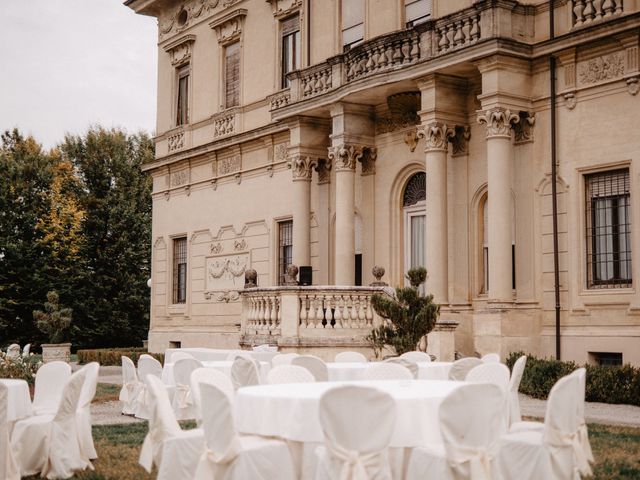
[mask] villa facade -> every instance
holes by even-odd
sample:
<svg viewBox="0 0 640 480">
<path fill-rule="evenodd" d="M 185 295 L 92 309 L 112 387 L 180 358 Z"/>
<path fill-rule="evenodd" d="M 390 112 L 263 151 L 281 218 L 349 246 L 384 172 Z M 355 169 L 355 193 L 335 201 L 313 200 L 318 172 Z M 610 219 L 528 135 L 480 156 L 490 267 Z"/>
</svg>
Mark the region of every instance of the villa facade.
<svg viewBox="0 0 640 480">
<path fill-rule="evenodd" d="M 640 202 L 640 56 L 640 0 L 574 0 L 538 1 L 488 0 L 130 0 L 124 3 L 138 13 L 158 17 L 158 92 L 156 158 L 143 168 L 153 177 L 153 216 L 150 351 L 179 345 L 225 347 L 271 343 L 283 349 L 328 355 L 334 348 L 367 349 L 365 335 L 378 320 L 369 303 L 371 293 L 404 284 L 407 269 L 423 264 L 429 272 L 426 288 L 441 306 L 441 322 L 429 338 L 429 350 L 446 360 L 456 351 L 465 355 L 524 350 L 544 357 L 556 354 L 554 237 L 557 243 L 561 358 L 585 362 L 640 364 Z M 552 154 L 556 157 L 557 232 L 554 236 Z M 255 269 L 257 288 L 245 288 L 245 273 Z M 298 265 L 300 286 L 292 285 L 288 265 Z M 380 281 L 372 276 L 374 265 L 386 270 Z"/>
</svg>

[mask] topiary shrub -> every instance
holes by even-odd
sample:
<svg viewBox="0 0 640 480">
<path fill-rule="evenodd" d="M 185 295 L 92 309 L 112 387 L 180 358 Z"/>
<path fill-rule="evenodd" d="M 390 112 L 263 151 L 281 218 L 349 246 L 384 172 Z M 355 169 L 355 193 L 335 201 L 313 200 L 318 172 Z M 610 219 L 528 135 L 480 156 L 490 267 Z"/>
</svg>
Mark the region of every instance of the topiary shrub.
<svg viewBox="0 0 640 480">
<path fill-rule="evenodd" d="M 47 302 L 44 303 L 45 311 L 37 310 L 33 310 L 33 317 L 36 322 L 36 327 L 48 337 L 49 343 L 54 344 L 58 344 L 64 342 L 70 329 L 72 320 L 72 308 L 61 308 L 59 304 L 59 297 L 56 291 L 49 291 L 47 294 Z"/>
<path fill-rule="evenodd" d="M 140 356 L 144 354 L 149 354 L 164 364 L 164 354 L 149 353 L 143 348 L 125 348 L 119 349 L 92 349 L 78 350 L 77 352 L 79 364 L 84 364 L 96 361 L 103 366 L 121 366 L 121 356 L 128 356 L 136 365 Z"/>
</svg>

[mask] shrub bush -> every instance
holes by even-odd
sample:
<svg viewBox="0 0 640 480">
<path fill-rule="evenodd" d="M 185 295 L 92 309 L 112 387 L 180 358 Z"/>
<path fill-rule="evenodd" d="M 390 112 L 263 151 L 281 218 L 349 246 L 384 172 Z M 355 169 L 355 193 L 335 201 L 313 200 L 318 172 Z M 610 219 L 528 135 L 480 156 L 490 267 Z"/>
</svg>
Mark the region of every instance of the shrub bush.
<svg viewBox="0 0 640 480">
<path fill-rule="evenodd" d="M 100 349 L 78 350 L 77 352 L 79 364 L 84 364 L 96 361 L 103 366 L 121 366 L 121 356 L 127 356 L 137 365 L 138 358 L 143 354 L 149 354 L 164 364 L 164 354 L 149 353 L 143 348 L 125 348 L 117 349 Z"/>
<path fill-rule="evenodd" d="M 616 366 L 584 365 L 587 373 L 585 399 L 590 402 L 598 402 L 614 404 L 626 404 L 640 406 L 640 368 L 636 368 L 630 365 Z M 581 366 L 573 362 L 565 362 L 552 359 L 540 359 L 527 354 L 527 362 L 520 386 L 520 392 L 535 398 L 546 399 L 552 387 L 558 379 Z M 521 356 L 526 354 L 522 352 L 512 352 L 506 360 L 507 365 L 511 370 L 515 361 Z"/>
<path fill-rule="evenodd" d="M 35 381 L 35 375 L 42 362 L 32 357 L 28 357 L 24 359 L 22 357 L 12 358 L 8 357 L 2 352 L 0 352 L 0 378 L 19 379 L 25 380 L 29 385 L 33 385 Z"/>
</svg>

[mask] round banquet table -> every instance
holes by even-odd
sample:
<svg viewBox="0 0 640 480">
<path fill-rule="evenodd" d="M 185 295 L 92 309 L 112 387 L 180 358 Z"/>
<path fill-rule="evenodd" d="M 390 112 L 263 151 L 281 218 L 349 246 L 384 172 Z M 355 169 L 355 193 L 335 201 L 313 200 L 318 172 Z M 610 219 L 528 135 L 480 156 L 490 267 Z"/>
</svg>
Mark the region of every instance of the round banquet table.
<svg viewBox="0 0 640 480">
<path fill-rule="evenodd" d="M 0 382 L 8 387 L 8 399 L 7 422 L 13 422 L 32 415 L 32 407 L 28 384 L 26 381 L 17 379 L 0 379 Z"/>
<path fill-rule="evenodd" d="M 203 361 L 224 361 L 228 360 L 231 354 L 249 354 L 254 360 L 262 362 L 270 362 L 273 357 L 278 354 L 278 352 L 268 351 L 259 351 L 235 349 L 223 349 L 197 348 L 170 348 L 165 350 L 165 362 L 172 363 L 172 359 L 171 358 L 174 353 L 181 352 L 188 353 L 198 360 Z"/>
<path fill-rule="evenodd" d="M 330 381 L 350 381 L 363 380 L 366 369 L 376 362 L 329 362 L 327 366 L 329 378 Z M 419 380 L 448 380 L 448 374 L 453 362 L 417 362 L 419 370 L 418 377 Z"/>
<path fill-rule="evenodd" d="M 223 361 L 203 361 L 201 362 L 204 368 L 214 368 L 226 374 L 231 379 L 231 369 L 233 362 L 229 360 L 225 360 Z M 174 374 L 173 376 L 174 363 L 165 363 L 163 367 L 162 376 L 162 380 L 165 385 L 175 385 Z M 266 378 L 271 366 L 269 362 L 260 362 L 260 376 L 261 382 L 266 382 Z"/>
</svg>

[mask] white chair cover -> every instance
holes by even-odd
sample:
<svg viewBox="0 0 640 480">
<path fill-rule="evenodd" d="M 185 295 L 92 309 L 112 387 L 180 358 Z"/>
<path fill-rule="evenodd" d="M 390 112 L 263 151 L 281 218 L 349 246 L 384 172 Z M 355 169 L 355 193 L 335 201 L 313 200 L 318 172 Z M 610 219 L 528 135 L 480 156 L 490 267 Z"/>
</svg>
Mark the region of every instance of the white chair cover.
<svg viewBox="0 0 640 480">
<path fill-rule="evenodd" d="M 183 431 L 180 427 L 173 413 L 165 385 L 156 376 L 148 375 L 146 381 L 150 399 L 149 431 L 144 440 L 139 459 L 139 464 L 150 473 L 153 465 L 157 465 L 158 471 L 157 480 L 193 479 L 199 458 L 204 450 L 204 438 L 203 431 L 199 428 Z"/>
<path fill-rule="evenodd" d="M 473 357 L 467 357 L 454 361 L 449 372 L 449 379 L 451 380 L 464 381 L 468 372 L 475 367 L 483 363 L 480 359 Z"/>
<path fill-rule="evenodd" d="M 467 373 L 465 380 L 470 382 L 481 383 L 491 383 L 499 386 L 506 394 L 509 384 L 510 372 L 506 365 L 499 363 L 484 363 L 475 367 Z"/>
<path fill-rule="evenodd" d="M 440 427 L 443 439 L 443 445 L 413 448 L 407 472 L 407 478 L 413 479 L 432 478 L 440 480 L 456 480 L 460 479 L 479 480 L 492 480 L 497 477 L 496 457 L 498 453 L 500 437 L 504 431 L 503 413 L 504 393 L 493 384 L 471 384 L 461 386 L 450 393 L 443 401 L 439 409 Z"/>
<path fill-rule="evenodd" d="M 197 369 L 202 367 L 202 363 L 194 358 L 185 358 L 177 361 L 174 365 L 175 393 L 172 403 L 172 407 L 177 420 L 194 419 L 197 415 L 197 408 L 192 398 L 191 389 L 191 374 Z"/>
<path fill-rule="evenodd" d="M 312 373 L 303 367 L 294 365 L 281 365 L 270 370 L 267 376 L 267 384 L 274 384 L 297 383 L 311 383 L 315 382 L 315 378 Z"/>
<path fill-rule="evenodd" d="M 67 478 L 72 476 L 75 471 L 91 467 L 90 463 L 83 459 L 80 452 L 76 420 L 76 412 L 87 371 L 82 369 L 72 374 L 65 386 L 58 410 L 55 414 L 35 415 L 15 423 L 11 441 L 13 450 L 22 475 L 26 476 L 40 473 L 42 477 L 51 478 Z"/>
<path fill-rule="evenodd" d="M 231 403 L 227 393 L 212 384 L 202 383 L 200 386 L 203 403 L 209 407 L 203 411 L 203 425 L 206 441 L 206 449 L 200 458 L 194 480 L 273 480 L 294 480 L 294 467 L 288 447 L 285 443 L 277 440 L 251 436 L 238 436 L 235 430 Z"/>
<path fill-rule="evenodd" d="M 29 343 L 23 347 L 22 354 L 23 359 L 25 359 L 29 357 L 30 356 L 30 352 L 31 344 Z"/>
<path fill-rule="evenodd" d="M 580 442 L 586 462 L 583 462 L 579 467 L 580 471 L 583 476 L 589 476 L 593 474 L 589 464 L 595 462 L 595 461 L 588 437 L 588 431 L 585 418 L 586 368 L 579 368 L 571 374 L 578 377 L 579 383 L 578 410 L 578 416 L 579 428 L 578 433 Z"/>
<path fill-rule="evenodd" d="M 579 468 L 587 463 L 579 438 L 579 421 L 578 417 L 580 381 L 576 375 L 569 375 L 558 380 L 551 390 L 548 399 L 543 430 L 529 430 L 512 432 L 503 436 L 499 458 L 500 470 L 503 478 L 536 479 L 580 480 Z"/>
<path fill-rule="evenodd" d="M 346 352 L 341 352 L 335 355 L 334 362 L 367 362 L 368 360 L 364 355 L 358 352 L 350 351 L 344 351 Z"/>
<path fill-rule="evenodd" d="M 500 356 L 496 353 L 490 353 L 483 356 L 482 355 L 481 361 L 485 363 L 500 363 Z"/>
<path fill-rule="evenodd" d="M 410 371 L 414 379 L 417 379 L 419 374 L 419 368 L 418 364 L 414 361 L 409 360 L 408 358 L 398 357 L 392 357 L 385 360 L 384 359 L 384 363 L 392 363 L 400 365 L 404 367 Z"/>
<path fill-rule="evenodd" d="M 332 388 L 321 397 L 319 408 L 319 419 L 324 433 L 325 441 L 324 446 L 317 449 L 318 462 L 316 480 L 391 480 L 391 473 L 388 458 L 388 447 L 396 422 L 396 405 L 391 396 L 374 388 L 351 385 Z"/>
<path fill-rule="evenodd" d="M 384 362 L 380 363 L 373 363 L 364 371 L 364 380 L 410 380 L 414 378 L 410 370 L 408 370 L 405 366 L 395 363 Z"/>
<path fill-rule="evenodd" d="M 192 398 L 195 406 L 196 414 L 196 418 L 199 422 L 202 418 L 202 405 L 200 391 L 200 384 L 205 383 L 215 385 L 227 394 L 231 400 L 234 398 L 235 392 L 232 382 L 226 374 L 218 370 L 211 368 L 197 368 L 191 375 L 190 382 Z"/>
<path fill-rule="evenodd" d="M 406 352 L 399 356 L 403 358 L 413 362 L 431 362 L 431 357 L 427 353 L 419 351 L 412 351 L 410 352 Z"/>
<path fill-rule="evenodd" d="M 67 363 L 59 361 L 54 361 L 42 365 L 37 371 L 35 381 L 35 390 L 32 408 L 34 415 L 53 415 L 57 412 L 65 386 L 71 375 L 71 367 Z"/>
<path fill-rule="evenodd" d="M 12 344 L 8 346 L 6 355 L 8 359 L 12 359 L 14 360 L 20 358 L 21 354 L 21 349 L 19 344 Z"/>
<path fill-rule="evenodd" d="M 294 358 L 298 356 L 298 354 L 296 353 L 287 353 L 283 354 L 278 354 L 274 356 L 271 360 L 271 363 L 273 367 L 279 366 L 282 365 L 290 365 L 293 359 Z"/>
<path fill-rule="evenodd" d="M 231 380 L 234 387 L 236 389 L 247 386 L 258 385 L 260 384 L 260 380 L 258 367 L 255 360 L 244 357 L 237 357 L 234 361 L 231 368 Z"/>
<path fill-rule="evenodd" d="M 519 391 L 519 386 L 525 369 L 527 357 L 524 355 L 519 358 L 515 361 L 511 374 L 508 390 L 508 404 L 509 426 L 521 421 L 521 416 L 518 393 Z"/>
<path fill-rule="evenodd" d="M 314 376 L 315 380 L 320 382 L 329 380 L 328 375 L 328 370 L 326 365 L 324 361 L 318 357 L 311 355 L 301 355 L 294 358 L 291 364 L 295 366 L 299 366 L 305 368 Z"/>
<path fill-rule="evenodd" d="M 158 360 L 151 356 L 143 353 L 138 360 L 138 377 L 140 381 L 140 386 L 138 396 L 135 402 L 135 417 L 145 419 L 149 419 L 150 413 L 150 398 L 147 390 L 148 384 L 146 381 L 146 376 L 151 375 L 161 379 L 162 375 L 162 366 Z"/>
<path fill-rule="evenodd" d="M 188 353 L 184 352 L 176 352 L 171 355 L 171 362 L 175 364 L 176 363 L 180 360 L 185 359 L 192 359 L 196 358 L 192 355 Z"/>
<path fill-rule="evenodd" d="M 122 414 L 131 415 L 135 414 L 136 406 L 136 402 L 139 396 L 141 388 L 141 383 L 138 378 L 135 365 L 129 357 L 123 356 L 121 357 L 122 365 L 122 377 L 123 385 L 119 395 L 119 399 L 122 404 Z"/>
<path fill-rule="evenodd" d="M 8 401 L 8 387 L 0 382 L 0 478 L 7 480 L 20 480 L 20 472 L 12 451 L 9 434 L 9 427 L 7 419 Z"/>
<path fill-rule="evenodd" d="M 99 458 L 95 449 L 92 434 L 92 421 L 90 407 L 96 392 L 100 365 L 96 362 L 91 362 L 81 369 L 86 371 L 85 381 L 83 385 L 78 403 L 76 417 L 79 445 L 82 458 L 88 463 L 93 459 Z"/>
</svg>

